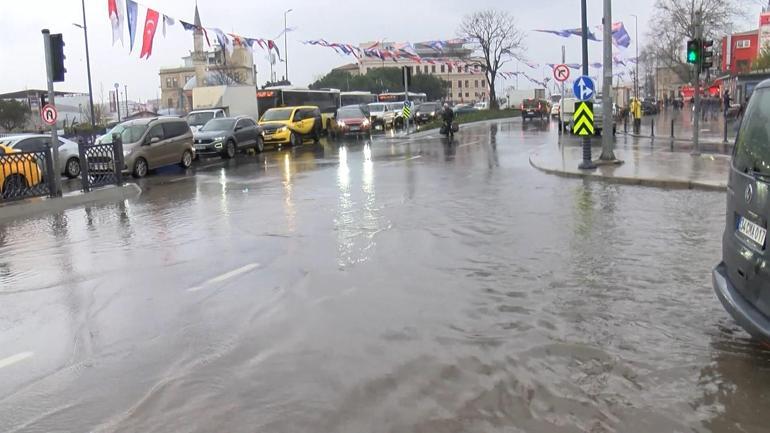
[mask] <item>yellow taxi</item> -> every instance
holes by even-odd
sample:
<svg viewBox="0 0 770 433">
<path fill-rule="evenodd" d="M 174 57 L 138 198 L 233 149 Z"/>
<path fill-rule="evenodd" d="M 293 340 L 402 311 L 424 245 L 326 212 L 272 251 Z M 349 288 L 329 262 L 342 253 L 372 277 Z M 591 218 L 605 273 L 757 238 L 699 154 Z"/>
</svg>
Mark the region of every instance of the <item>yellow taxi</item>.
<svg viewBox="0 0 770 433">
<path fill-rule="evenodd" d="M 24 196 L 27 189 L 41 183 L 43 177 L 41 170 L 35 157 L 31 154 L 14 156 L 18 151 L 4 145 L 0 145 L 0 193 L 4 199 L 20 197 Z"/>
<path fill-rule="evenodd" d="M 322 116 L 319 108 L 315 106 L 296 106 L 294 107 L 287 107 L 271 108 L 264 113 L 259 121 L 259 125 L 263 130 L 264 143 L 267 145 L 271 144 L 275 145 L 288 144 L 295 146 L 301 145 L 305 138 L 311 138 L 317 142 L 322 132 Z"/>
</svg>

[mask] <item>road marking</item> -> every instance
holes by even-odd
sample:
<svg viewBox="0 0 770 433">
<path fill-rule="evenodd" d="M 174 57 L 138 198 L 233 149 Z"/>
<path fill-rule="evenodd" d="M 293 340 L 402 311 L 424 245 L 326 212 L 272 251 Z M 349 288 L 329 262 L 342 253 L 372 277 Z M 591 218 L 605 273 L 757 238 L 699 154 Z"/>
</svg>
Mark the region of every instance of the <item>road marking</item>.
<svg viewBox="0 0 770 433">
<path fill-rule="evenodd" d="M 458 148 L 463 147 L 470 146 L 476 144 L 477 144 L 481 141 L 478 140 L 477 140 L 462 144 L 461 144 L 457 146 Z"/>
<path fill-rule="evenodd" d="M 188 292 L 196 292 L 202 290 L 207 286 L 220 283 L 246 273 L 250 271 L 259 267 L 259 263 L 252 263 L 230 271 L 210 279 L 204 282 L 197 286 L 188 289 Z"/>
<path fill-rule="evenodd" d="M 34 354 L 31 352 L 23 352 L 18 354 L 8 357 L 4 359 L 0 359 L 0 369 L 7 367 L 32 357 Z"/>
<path fill-rule="evenodd" d="M 406 159 L 406 161 L 410 161 L 418 158 L 421 158 L 421 155 L 416 155 L 418 156 L 414 156 Z"/>
</svg>

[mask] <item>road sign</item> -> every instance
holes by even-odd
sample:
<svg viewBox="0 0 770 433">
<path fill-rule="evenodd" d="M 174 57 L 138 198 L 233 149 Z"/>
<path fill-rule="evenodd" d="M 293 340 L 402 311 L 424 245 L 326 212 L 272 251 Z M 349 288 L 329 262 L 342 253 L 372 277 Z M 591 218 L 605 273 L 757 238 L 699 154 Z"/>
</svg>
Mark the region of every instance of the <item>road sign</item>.
<svg viewBox="0 0 770 433">
<path fill-rule="evenodd" d="M 41 110 L 41 117 L 44 123 L 48 125 L 55 125 L 57 121 L 58 115 L 56 108 L 50 104 L 46 104 Z"/>
<path fill-rule="evenodd" d="M 554 67 L 553 72 L 554 77 L 557 81 L 562 82 L 566 81 L 570 75 L 570 70 L 568 66 L 564 64 L 559 64 Z"/>
<path fill-rule="evenodd" d="M 575 98 L 581 101 L 585 101 L 590 100 L 594 97 L 595 91 L 595 85 L 594 80 L 587 76 L 579 76 L 575 81 L 573 85 L 573 91 Z"/>
<path fill-rule="evenodd" d="M 577 135 L 584 136 L 594 135 L 594 125 L 593 102 L 575 102 L 575 110 L 573 116 L 573 121 L 572 132 Z"/>
<path fill-rule="evenodd" d="M 412 101 L 404 101 L 404 105 L 403 108 L 402 113 L 405 118 L 409 118 L 411 115 L 411 113 L 413 105 Z"/>
</svg>

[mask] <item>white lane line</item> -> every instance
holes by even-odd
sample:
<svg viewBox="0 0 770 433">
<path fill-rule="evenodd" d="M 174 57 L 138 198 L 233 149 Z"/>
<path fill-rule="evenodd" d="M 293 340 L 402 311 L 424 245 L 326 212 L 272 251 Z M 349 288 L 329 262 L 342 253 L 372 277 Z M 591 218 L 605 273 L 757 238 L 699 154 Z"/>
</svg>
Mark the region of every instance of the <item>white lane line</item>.
<svg viewBox="0 0 770 433">
<path fill-rule="evenodd" d="M 34 354 L 31 352 L 24 352 L 17 354 L 0 360 L 0 369 L 7 367 L 32 357 Z"/>
<path fill-rule="evenodd" d="M 204 282 L 197 286 L 188 289 L 188 292 L 196 292 L 202 290 L 207 286 L 214 284 L 220 283 L 238 276 L 251 271 L 259 267 L 259 263 L 252 263 L 233 270 L 220 275 L 210 279 Z"/>
<path fill-rule="evenodd" d="M 418 158 L 421 158 L 421 155 L 416 155 L 418 156 L 414 156 L 406 159 L 406 161 L 410 161 Z"/>
<path fill-rule="evenodd" d="M 456 147 L 460 148 L 458 147 L 464 147 L 474 145 L 479 143 L 479 141 L 477 139 L 476 141 L 472 141 L 467 143 L 461 144 Z"/>
</svg>

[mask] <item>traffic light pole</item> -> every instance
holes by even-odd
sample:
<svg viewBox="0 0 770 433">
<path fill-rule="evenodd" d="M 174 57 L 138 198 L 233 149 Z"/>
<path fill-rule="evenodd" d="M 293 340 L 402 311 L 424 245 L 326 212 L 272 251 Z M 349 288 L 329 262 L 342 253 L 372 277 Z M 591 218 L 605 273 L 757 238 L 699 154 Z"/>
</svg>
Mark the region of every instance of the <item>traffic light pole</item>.
<svg viewBox="0 0 770 433">
<path fill-rule="evenodd" d="M 702 58 L 702 34 L 701 11 L 697 10 L 694 15 L 695 37 L 698 44 L 699 52 L 698 58 L 695 64 L 694 100 L 693 121 L 693 146 L 692 155 L 700 155 L 699 139 L 701 100 L 701 94 L 700 78 Z"/>
<path fill-rule="evenodd" d="M 582 71 L 584 76 L 589 76 L 588 65 L 588 36 L 587 13 L 587 0 L 581 0 L 581 11 L 582 33 Z M 583 136 L 582 141 L 583 159 L 579 165 L 578 168 L 582 170 L 596 170 L 596 165 L 592 162 L 591 147 L 591 140 L 590 136 Z"/>
<path fill-rule="evenodd" d="M 405 93 L 404 94 L 404 99 L 408 104 L 409 100 L 409 93 L 408 89 L 409 81 L 409 71 L 407 66 L 402 69 L 404 84 Z M 409 130 L 410 125 L 409 120 L 409 116 L 405 116 L 404 122 L 405 128 L 405 132 L 408 136 Z M 403 114 L 403 108 L 402 110 L 402 116 Z"/>
<path fill-rule="evenodd" d="M 54 92 L 53 75 L 52 58 L 50 32 L 47 28 L 42 30 L 44 44 L 47 76 L 48 96 L 48 104 L 55 106 Z M 53 180 L 54 191 L 50 191 L 52 196 L 59 197 L 62 195 L 61 184 L 61 177 L 58 173 L 59 161 L 59 150 L 57 132 L 57 126 L 55 122 L 51 127 L 51 142 L 53 165 L 54 169 Z"/>
</svg>

